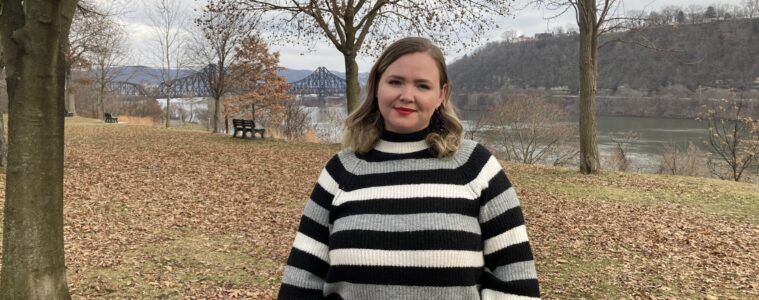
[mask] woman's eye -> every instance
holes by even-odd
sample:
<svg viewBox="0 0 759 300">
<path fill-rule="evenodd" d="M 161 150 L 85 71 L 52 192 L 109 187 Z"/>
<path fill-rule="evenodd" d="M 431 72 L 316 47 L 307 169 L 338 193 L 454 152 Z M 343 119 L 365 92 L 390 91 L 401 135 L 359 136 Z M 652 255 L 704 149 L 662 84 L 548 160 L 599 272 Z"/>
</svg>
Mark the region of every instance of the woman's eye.
<svg viewBox="0 0 759 300">
<path fill-rule="evenodd" d="M 398 80 L 390 80 L 389 83 L 391 85 L 399 85 L 402 83 Z"/>
<path fill-rule="evenodd" d="M 430 89 L 429 85 L 427 85 L 421 84 L 423 85 L 419 85 L 419 88 L 423 90 L 428 90 Z"/>
</svg>

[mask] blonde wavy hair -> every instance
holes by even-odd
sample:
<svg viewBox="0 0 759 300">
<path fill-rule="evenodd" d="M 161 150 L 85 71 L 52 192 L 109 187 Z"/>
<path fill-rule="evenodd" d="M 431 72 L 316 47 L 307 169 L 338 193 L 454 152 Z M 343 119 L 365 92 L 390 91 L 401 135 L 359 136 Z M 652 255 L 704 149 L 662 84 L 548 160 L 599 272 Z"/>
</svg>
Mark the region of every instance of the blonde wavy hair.
<svg viewBox="0 0 759 300">
<path fill-rule="evenodd" d="M 452 156 L 457 150 L 462 138 L 463 127 L 452 103 L 453 85 L 449 80 L 444 56 L 441 50 L 427 39 L 418 37 L 408 37 L 399 40 L 387 47 L 372 67 L 366 85 L 366 91 L 363 101 L 359 107 L 346 118 L 344 125 L 342 145 L 346 148 L 363 155 L 373 149 L 380 137 L 384 126 L 384 121 L 380 112 L 376 95 L 379 80 L 388 67 L 396 60 L 404 55 L 416 53 L 427 53 L 436 63 L 439 71 L 440 87 L 447 86 L 445 96 L 437 112 L 433 114 L 429 126 L 430 130 L 425 139 L 439 158 L 447 158 Z"/>
</svg>

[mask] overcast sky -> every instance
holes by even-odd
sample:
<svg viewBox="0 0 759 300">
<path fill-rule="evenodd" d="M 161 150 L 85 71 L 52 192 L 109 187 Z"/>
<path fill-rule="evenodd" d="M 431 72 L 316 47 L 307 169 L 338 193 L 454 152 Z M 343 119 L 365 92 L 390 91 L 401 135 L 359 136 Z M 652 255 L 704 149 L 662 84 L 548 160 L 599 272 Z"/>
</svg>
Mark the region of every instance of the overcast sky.
<svg viewBox="0 0 759 300">
<path fill-rule="evenodd" d="M 496 21 L 500 28 L 487 33 L 487 40 L 492 41 L 500 40 L 501 34 L 507 30 L 513 30 L 525 36 L 532 36 L 536 33 L 545 32 L 557 27 L 577 26 L 574 19 L 574 12 L 570 11 L 557 18 L 550 18 L 556 12 L 544 11 L 530 6 L 514 12 L 514 16 L 500 17 Z M 144 12 L 144 5 L 152 0 L 146 2 L 119 0 L 123 3 L 117 4 L 126 12 L 119 17 L 121 21 L 126 27 L 130 41 L 131 64 L 153 66 L 157 65 L 150 57 L 150 38 L 153 33 Z M 320 66 L 326 66 L 329 70 L 344 71 L 344 64 L 342 55 L 329 44 L 325 42 L 312 49 L 302 45 L 269 45 L 273 51 L 280 51 L 280 65 L 292 69 L 306 69 L 313 70 Z M 706 6 L 719 3 L 724 4 L 739 5 L 743 0 L 624 0 L 622 11 L 641 10 L 647 11 L 658 10 L 663 7 L 671 5 L 683 6 L 696 5 Z M 187 13 L 192 16 L 196 14 L 196 10 L 202 7 L 206 0 L 180 0 L 186 2 Z M 449 63 L 465 54 L 476 49 L 445 49 Z M 360 72 L 368 72 L 373 62 L 373 58 L 360 56 L 358 60 Z M 516 6 L 522 6 L 529 0 L 515 0 Z M 100 0 L 94 0 L 101 3 L 113 3 L 116 1 Z M 190 25 L 193 23 L 188 19 Z"/>
</svg>

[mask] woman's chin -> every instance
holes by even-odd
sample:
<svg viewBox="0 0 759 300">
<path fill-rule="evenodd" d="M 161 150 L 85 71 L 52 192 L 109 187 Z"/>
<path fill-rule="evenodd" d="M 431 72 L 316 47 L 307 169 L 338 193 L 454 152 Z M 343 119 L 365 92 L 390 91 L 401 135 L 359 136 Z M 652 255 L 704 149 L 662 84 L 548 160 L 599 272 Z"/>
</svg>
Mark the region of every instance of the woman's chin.
<svg viewBox="0 0 759 300">
<path fill-rule="evenodd" d="M 398 124 L 395 125 L 389 126 L 384 127 L 388 130 L 388 131 L 401 134 L 407 134 L 416 132 L 421 130 L 424 127 L 406 125 Z"/>
</svg>

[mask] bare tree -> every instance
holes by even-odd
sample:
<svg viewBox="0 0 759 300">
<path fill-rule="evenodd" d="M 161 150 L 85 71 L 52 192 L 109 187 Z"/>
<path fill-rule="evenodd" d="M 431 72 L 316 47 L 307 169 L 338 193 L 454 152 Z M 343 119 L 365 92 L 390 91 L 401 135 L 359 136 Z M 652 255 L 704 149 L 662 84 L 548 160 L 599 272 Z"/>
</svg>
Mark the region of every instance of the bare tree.
<svg viewBox="0 0 759 300">
<path fill-rule="evenodd" d="M 91 0 L 83 0 L 78 3 L 69 35 L 69 43 L 66 58 L 66 98 L 65 105 L 66 111 L 76 115 L 77 113 L 75 97 L 69 86 L 72 81 L 72 70 L 75 68 L 86 69 L 91 67 L 91 62 L 87 56 L 97 47 L 96 43 L 104 39 L 104 35 L 108 32 L 107 27 L 115 23 L 111 18 L 119 13 L 117 0 L 105 3 L 102 2 L 97 5 Z"/>
<path fill-rule="evenodd" d="M 258 18 L 243 11 L 236 7 L 236 3 L 228 3 L 223 0 L 210 0 L 204 7 L 200 17 L 195 20 L 198 31 L 191 51 L 194 63 L 201 63 L 204 67 L 201 71 L 202 76 L 208 87 L 211 96 L 214 100 L 214 107 L 223 108 L 222 97 L 235 82 L 234 73 L 230 73 L 230 66 L 237 62 L 236 54 L 243 41 L 252 35 Z M 212 119 L 212 132 L 219 132 L 221 108 L 214 111 Z"/>
<path fill-rule="evenodd" d="M 544 6 L 548 9 L 562 13 L 573 9 L 580 30 L 579 69 L 580 86 L 579 117 L 580 153 L 580 169 L 583 174 L 590 174 L 600 172 L 600 160 L 597 141 L 597 131 L 595 107 L 595 100 L 597 91 L 598 59 L 599 40 L 602 34 L 619 29 L 626 19 L 617 15 L 622 0 L 539 0 L 533 3 Z"/>
<path fill-rule="evenodd" d="M 69 44 L 66 59 L 66 84 L 65 107 L 66 111 L 76 115 L 77 113 L 75 97 L 70 86 L 72 82 L 72 69 L 77 68 L 85 68 L 89 66 L 89 62 L 83 56 L 92 49 L 91 43 L 100 32 L 100 26 L 103 14 L 98 11 L 95 6 L 87 1 L 83 1 L 79 3 L 73 19 L 69 36 Z"/>
<path fill-rule="evenodd" d="M 708 166 L 712 174 L 722 179 L 730 179 L 736 181 L 740 181 L 745 171 L 759 160 L 759 121 L 752 119 L 744 109 L 747 104 L 745 100 L 727 100 L 723 99 L 713 107 L 704 107 L 699 117 L 703 121 L 709 132 L 707 143 L 710 147 L 711 152 L 716 158 L 718 162 L 710 161 Z M 726 167 L 727 171 L 723 171 Z"/>
<path fill-rule="evenodd" d="M 342 124 L 344 123 L 346 116 L 344 110 L 340 110 L 329 107 L 319 108 L 316 120 L 314 120 L 316 125 L 315 128 L 317 137 L 321 143 L 333 144 L 341 142 L 340 141 L 342 130 Z"/>
<path fill-rule="evenodd" d="M 660 10 L 660 12 L 663 17 L 665 21 L 665 24 L 672 24 L 676 23 L 677 19 L 678 12 L 682 11 L 680 6 L 670 5 L 669 5 L 664 7 Z"/>
<path fill-rule="evenodd" d="M 488 121 L 488 114 L 484 111 L 477 111 L 477 117 L 470 121 L 470 125 L 468 129 L 465 133 L 465 138 L 477 141 L 481 141 L 482 140 L 487 121 Z"/>
<path fill-rule="evenodd" d="M 553 155 L 559 147 L 567 144 L 569 140 L 574 139 L 575 127 L 565 123 L 567 115 L 560 107 L 548 103 L 540 96 L 533 94 L 521 94 L 504 97 L 501 103 L 492 108 L 485 122 L 487 130 L 484 138 L 487 144 L 491 144 L 496 153 L 501 154 L 505 159 L 530 164 L 552 161 L 557 158 Z"/>
<path fill-rule="evenodd" d="M 690 176 L 697 176 L 702 175 L 703 166 L 705 158 L 702 151 L 692 142 L 688 142 L 685 150 L 681 150 L 675 142 L 671 141 L 662 148 L 659 159 L 659 167 L 658 174 L 664 174 Z"/>
<path fill-rule="evenodd" d="M 104 106 L 106 89 L 120 73 L 116 66 L 122 65 L 127 59 L 125 48 L 126 34 L 118 24 L 108 19 L 103 19 L 101 26 L 102 29 L 100 33 L 92 38 L 92 48 L 86 56 L 91 63 L 94 73 L 94 80 L 96 92 L 96 110 L 99 118 L 104 118 L 105 107 Z"/>
<path fill-rule="evenodd" d="M 477 41 L 483 31 L 493 27 L 495 23 L 491 16 L 509 14 L 509 1 L 466 0 L 448 1 L 391 1 L 277 0 L 267 1 L 245 0 L 230 0 L 242 4 L 242 8 L 250 11 L 274 13 L 267 25 L 284 42 L 307 43 L 326 39 L 339 51 L 343 54 L 345 63 L 347 108 L 350 113 L 359 105 L 359 90 L 357 56 L 360 52 L 367 53 L 375 53 L 396 37 L 410 35 L 428 36 L 441 45 L 449 45 L 459 42 L 468 43 Z"/>
<path fill-rule="evenodd" d="M 743 0 L 743 2 L 742 2 L 746 15 L 746 17 L 751 18 L 753 18 L 759 16 L 759 0 Z"/>
<path fill-rule="evenodd" d="M 301 104 L 293 98 L 292 98 L 281 101 L 283 112 L 282 132 L 287 139 L 301 139 L 305 134 L 307 129 L 309 129 L 310 119 L 307 112 L 306 112 Z"/>
<path fill-rule="evenodd" d="M 635 132 L 625 132 L 623 133 L 612 133 L 610 137 L 613 144 L 614 144 L 610 158 L 610 165 L 616 170 L 626 172 L 631 170 L 632 166 L 632 161 L 628 151 L 628 147 L 640 139 L 640 135 Z"/>
<path fill-rule="evenodd" d="M 689 21 L 693 24 L 702 23 L 704 20 L 704 16 L 705 8 L 700 5 L 692 4 L 687 7 L 685 12 L 686 12 Z"/>
<path fill-rule="evenodd" d="M 2 0 L 0 4 L 0 40 L 2 44 L 9 101 L 9 142 L 3 225 L 3 252 L 0 276 L 0 299 L 70 299 L 66 278 L 63 231 L 64 96 L 65 90 L 65 55 L 67 51 L 69 30 L 77 4 L 77 0 L 41 1 Z"/>
<path fill-rule="evenodd" d="M 166 104 L 165 127 L 168 128 L 170 124 L 170 104 L 172 96 L 172 92 L 175 86 L 175 80 L 179 78 L 180 74 L 180 69 L 185 66 L 187 59 L 185 50 L 186 42 L 187 15 L 184 9 L 183 2 L 179 0 L 161 0 L 147 1 L 144 2 L 147 8 L 146 13 L 153 28 L 154 33 L 153 42 L 157 49 L 152 53 L 160 64 L 160 79 L 163 88 L 161 94 L 166 97 Z"/>
</svg>

